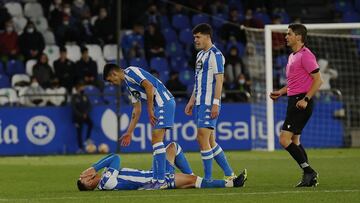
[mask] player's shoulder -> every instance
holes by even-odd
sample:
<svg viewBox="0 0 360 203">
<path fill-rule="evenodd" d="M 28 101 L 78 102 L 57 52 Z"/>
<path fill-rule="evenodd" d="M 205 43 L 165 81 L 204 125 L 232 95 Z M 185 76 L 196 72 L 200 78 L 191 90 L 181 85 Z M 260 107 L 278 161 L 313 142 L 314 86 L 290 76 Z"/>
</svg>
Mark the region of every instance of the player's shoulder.
<svg viewBox="0 0 360 203">
<path fill-rule="evenodd" d="M 223 54 L 222 53 L 216 46 L 212 46 L 210 49 L 210 52 L 216 56 L 220 56 L 218 55 L 222 56 Z"/>
<path fill-rule="evenodd" d="M 139 70 L 139 67 L 134 66 L 130 66 L 125 69 L 124 70 L 125 73 L 129 73 L 130 71 L 134 71 Z"/>
<path fill-rule="evenodd" d="M 301 51 L 302 58 L 303 57 L 312 57 L 310 58 L 315 57 L 314 53 L 307 47 L 304 47 Z"/>
</svg>

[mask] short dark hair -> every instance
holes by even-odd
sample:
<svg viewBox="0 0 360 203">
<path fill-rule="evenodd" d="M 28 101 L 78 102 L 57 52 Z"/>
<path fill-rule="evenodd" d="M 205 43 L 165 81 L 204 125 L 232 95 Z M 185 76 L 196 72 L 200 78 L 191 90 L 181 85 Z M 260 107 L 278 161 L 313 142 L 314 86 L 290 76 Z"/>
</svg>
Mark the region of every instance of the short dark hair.
<svg viewBox="0 0 360 203">
<path fill-rule="evenodd" d="M 287 27 L 290 29 L 297 35 L 301 35 L 302 37 L 302 42 L 305 43 L 307 42 L 307 29 L 303 24 L 295 23 L 296 24 L 291 24 Z"/>
<path fill-rule="evenodd" d="M 197 25 L 193 28 L 192 32 L 193 34 L 197 34 L 198 33 L 210 35 L 211 39 L 212 38 L 213 32 L 212 28 L 209 24 L 205 23 L 202 23 Z"/>
<path fill-rule="evenodd" d="M 86 186 L 79 180 L 81 179 L 77 180 L 77 186 L 80 192 L 81 191 L 87 191 L 90 189 L 86 188 Z"/>
<path fill-rule="evenodd" d="M 106 64 L 104 67 L 103 72 L 103 80 L 106 81 L 107 79 L 107 78 L 112 70 L 120 69 L 121 68 L 116 65 L 117 64 L 108 63 L 110 64 Z"/>
<path fill-rule="evenodd" d="M 67 52 L 67 50 L 65 46 L 62 46 L 59 48 L 60 52 Z"/>
<path fill-rule="evenodd" d="M 81 49 L 81 54 L 85 53 L 83 52 L 88 52 L 88 48 L 86 46 L 82 46 Z"/>
</svg>

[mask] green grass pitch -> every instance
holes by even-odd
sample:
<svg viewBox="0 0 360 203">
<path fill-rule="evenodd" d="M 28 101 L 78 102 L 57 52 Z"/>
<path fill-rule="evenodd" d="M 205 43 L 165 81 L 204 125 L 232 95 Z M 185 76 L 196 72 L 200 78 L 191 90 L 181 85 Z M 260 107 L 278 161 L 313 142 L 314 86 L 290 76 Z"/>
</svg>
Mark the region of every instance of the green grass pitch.
<svg viewBox="0 0 360 203">
<path fill-rule="evenodd" d="M 308 150 L 311 165 L 319 172 L 320 176 L 319 180 L 320 184 L 317 188 L 296 188 L 292 187 L 300 180 L 301 172 L 296 163 L 284 150 L 272 152 L 243 151 L 226 153 L 233 168 L 238 172 L 245 167 L 248 169 L 248 180 L 245 188 L 203 189 L 192 189 L 153 191 L 117 191 L 103 192 L 99 191 L 85 192 L 78 192 L 75 184 L 80 172 L 99 159 L 102 155 L 53 156 L 31 157 L 0 157 L 0 202 L 126 202 L 139 202 L 143 203 L 156 202 L 235 202 L 292 202 L 322 202 L 331 203 L 360 202 L 360 149 L 327 149 L 325 150 Z M 151 166 L 151 154 L 121 154 L 121 166 L 147 169 Z M 195 173 L 202 175 L 202 164 L 199 153 L 187 153 L 187 157 Z M 214 178 L 222 178 L 223 175 L 218 166 L 214 162 Z"/>
</svg>

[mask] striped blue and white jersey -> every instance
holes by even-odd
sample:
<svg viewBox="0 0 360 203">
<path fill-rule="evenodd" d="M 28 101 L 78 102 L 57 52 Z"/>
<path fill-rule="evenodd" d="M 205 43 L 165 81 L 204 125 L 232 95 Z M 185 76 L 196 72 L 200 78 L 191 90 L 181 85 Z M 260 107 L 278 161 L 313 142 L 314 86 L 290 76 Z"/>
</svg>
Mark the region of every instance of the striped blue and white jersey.
<svg viewBox="0 0 360 203">
<path fill-rule="evenodd" d="M 124 70 L 125 74 L 125 82 L 128 90 L 131 96 L 131 102 L 134 103 L 138 102 L 141 99 L 147 100 L 147 96 L 146 93 L 145 88 L 141 86 L 141 82 L 146 79 L 147 80 L 154 86 L 154 105 L 157 106 L 163 106 L 165 102 L 173 98 L 173 96 L 170 92 L 161 81 L 148 72 L 138 67 L 132 66 L 130 66 Z"/>
<path fill-rule="evenodd" d="M 212 105 L 215 91 L 215 82 L 216 84 L 215 75 L 218 74 L 224 74 L 224 69 L 225 59 L 223 55 L 220 50 L 213 45 L 210 49 L 206 51 L 202 50 L 203 51 L 198 52 L 196 59 L 195 82 L 194 90 L 196 105 Z"/>
<path fill-rule="evenodd" d="M 149 170 L 149 171 L 135 169 L 127 168 L 122 168 L 118 170 L 112 168 L 109 168 L 105 169 L 101 177 L 101 179 L 97 187 L 98 187 L 99 190 L 136 190 L 141 187 L 146 183 L 152 180 L 153 175 L 153 171 Z"/>
</svg>

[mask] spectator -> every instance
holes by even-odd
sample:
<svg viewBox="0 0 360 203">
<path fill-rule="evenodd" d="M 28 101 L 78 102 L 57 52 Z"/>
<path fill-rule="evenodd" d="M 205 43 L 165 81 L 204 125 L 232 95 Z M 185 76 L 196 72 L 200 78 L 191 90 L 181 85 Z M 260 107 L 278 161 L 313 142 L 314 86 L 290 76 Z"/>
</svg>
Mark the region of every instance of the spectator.
<svg viewBox="0 0 360 203">
<path fill-rule="evenodd" d="M 244 64 L 242 60 L 239 56 L 238 50 L 236 46 L 234 46 L 230 48 L 229 54 L 226 58 L 225 71 L 225 76 L 227 77 L 227 81 L 230 83 L 236 83 L 237 77 L 241 74 L 247 74 L 247 70 L 245 68 Z"/>
<path fill-rule="evenodd" d="M 33 22 L 29 21 L 28 21 L 27 25 L 26 25 L 22 34 L 20 35 L 19 39 L 19 43 L 20 49 L 22 53 L 26 59 L 35 59 L 39 57 L 43 51 L 45 47 L 45 43 L 42 34 L 37 31 Z"/>
<path fill-rule="evenodd" d="M 62 24 L 58 27 L 56 29 L 55 33 L 56 41 L 59 46 L 63 46 L 68 42 L 78 42 L 81 36 L 80 35 L 79 30 L 74 22 L 70 20 L 70 17 L 64 14 Z"/>
<path fill-rule="evenodd" d="M 227 4 L 227 3 L 224 2 L 224 0 L 216 0 L 211 4 L 210 9 L 212 14 L 215 15 L 220 13 L 225 14 L 227 14 L 229 12 L 229 8 Z"/>
<path fill-rule="evenodd" d="M 145 26 L 152 24 L 154 24 L 158 26 L 160 26 L 161 20 L 161 16 L 160 12 L 159 12 L 156 4 L 155 3 L 151 3 L 153 4 L 150 4 L 146 12 L 145 13 L 144 18 L 142 22 L 146 23 L 145 24 Z"/>
<path fill-rule="evenodd" d="M 81 45 L 88 44 L 96 44 L 97 42 L 95 35 L 94 28 L 91 23 L 90 20 L 91 20 L 91 16 L 89 12 L 83 15 L 81 23 L 78 24 L 79 31 L 79 44 L 83 44 Z"/>
<path fill-rule="evenodd" d="M 85 0 L 74 0 L 73 3 L 73 5 L 71 9 L 72 14 L 76 19 L 80 19 L 84 17 L 87 13 L 90 13 L 90 9 L 88 5 L 85 2 Z"/>
<path fill-rule="evenodd" d="M 245 32 L 241 30 L 240 25 L 240 17 L 239 12 L 236 8 L 232 8 L 230 11 L 229 16 L 229 21 L 222 26 L 221 29 L 220 35 L 222 40 L 229 41 L 231 37 L 235 37 L 237 41 L 239 41 L 243 43 L 244 44 L 246 43 L 246 39 Z"/>
<path fill-rule="evenodd" d="M 245 78 L 247 77 L 243 74 L 240 74 L 237 79 L 236 86 L 235 84 L 234 90 L 238 91 L 240 91 L 233 96 L 235 96 L 234 100 L 237 102 L 249 102 L 250 96 L 250 81 Z"/>
<path fill-rule="evenodd" d="M 93 124 L 92 120 L 90 119 L 91 105 L 91 104 L 86 94 L 84 94 L 84 84 L 83 82 L 79 82 L 76 86 L 76 93 L 72 95 L 71 104 L 73 112 L 73 121 L 75 125 L 75 127 L 77 131 L 77 136 L 79 151 L 80 153 L 84 151 L 84 146 L 82 136 L 82 130 L 85 123 L 87 126 L 86 138 L 86 142 L 90 142 L 90 140 Z"/>
<path fill-rule="evenodd" d="M 0 1 L 0 30 L 4 30 L 4 26 L 5 22 L 6 22 L 12 19 L 12 17 L 9 13 L 7 9 L 4 5 L 6 3 L 1 3 Z"/>
<path fill-rule="evenodd" d="M 242 24 L 247 27 L 258 28 L 264 28 L 264 24 L 261 20 L 254 18 L 252 9 L 247 9 L 245 13 L 245 18 L 243 22 L 240 24 Z"/>
<path fill-rule="evenodd" d="M 179 73 L 177 71 L 174 71 L 170 72 L 170 79 L 166 82 L 166 86 L 168 89 L 174 96 L 175 97 L 185 97 L 187 96 L 186 89 L 187 89 L 185 85 L 179 80 Z M 178 93 L 180 92 L 185 92 L 183 93 Z"/>
<path fill-rule="evenodd" d="M 133 26 L 132 32 L 129 34 L 123 36 L 121 43 L 121 45 L 124 51 L 126 57 L 129 58 L 136 57 L 136 55 L 141 55 L 144 51 L 143 52 L 144 42 L 144 28 L 142 24 L 140 23 L 135 23 Z"/>
<path fill-rule="evenodd" d="M 14 25 L 12 21 L 10 20 L 5 23 L 5 32 L 1 33 L 0 34 L 0 55 L 3 55 L 8 57 L 11 59 L 15 57 L 19 53 L 18 40 L 18 36 L 16 32 L 14 30 Z"/>
<path fill-rule="evenodd" d="M 65 104 L 66 100 L 66 90 L 65 88 L 60 86 L 60 83 L 58 78 L 54 78 L 51 82 L 51 86 L 45 90 L 45 93 L 51 96 L 48 96 L 47 105 L 54 106 L 59 106 Z"/>
<path fill-rule="evenodd" d="M 285 34 L 281 32 L 272 32 L 272 48 L 275 53 L 274 52 L 274 56 L 281 54 L 279 53 L 284 53 L 286 50 L 286 45 Z M 281 24 L 282 19 L 281 16 L 277 15 L 275 15 L 272 20 L 272 24 Z"/>
<path fill-rule="evenodd" d="M 75 72 L 76 81 L 83 81 L 88 85 L 96 85 L 98 75 L 97 70 L 97 65 L 95 61 L 91 59 L 91 58 L 88 53 L 88 49 L 86 47 L 82 47 L 81 50 L 81 58 L 78 62 L 77 60 Z"/>
<path fill-rule="evenodd" d="M 54 0 L 50 7 L 49 22 L 49 26 L 54 30 L 62 24 L 63 16 L 63 11 L 62 0 Z"/>
<path fill-rule="evenodd" d="M 48 63 L 48 58 L 46 54 L 42 53 L 39 57 L 39 58 L 37 62 L 34 66 L 32 71 L 32 75 L 36 80 L 42 88 L 46 89 L 46 88 L 50 87 L 51 80 L 53 79 L 54 75 L 52 69 Z"/>
<path fill-rule="evenodd" d="M 23 88 L 19 91 L 20 101 L 21 104 L 25 106 L 43 106 L 45 105 L 45 101 L 44 96 L 45 92 L 43 88 L 40 86 L 35 77 L 32 77 L 30 86 Z"/>
<path fill-rule="evenodd" d="M 165 41 L 164 37 L 156 25 L 156 24 L 151 23 L 145 33 L 144 39 L 145 51 L 146 57 L 149 62 L 152 57 L 164 57 L 165 55 L 164 48 L 165 50 Z"/>
<path fill-rule="evenodd" d="M 115 37 L 115 26 L 114 24 L 108 15 L 106 8 L 102 7 L 104 8 L 100 8 L 99 13 L 98 19 L 95 22 L 94 28 L 95 32 L 95 35 L 98 41 L 100 41 L 100 44 L 108 44 L 115 43 L 116 38 Z"/>
<path fill-rule="evenodd" d="M 253 79 L 257 81 L 264 80 L 265 76 L 265 65 L 264 58 L 256 54 L 256 49 L 254 44 L 252 43 L 248 43 L 246 47 L 245 56 L 243 57 L 243 61 L 246 68 L 249 72 L 249 75 L 252 80 L 254 80 Z"/>
<path fill-rule="evenodd" d="M 337 70 L 333 69 L 329 66 L 329 64 L 328 60 L 324 59 L 319 59 L 318 62 L 319 67 L 321 75 L 323 82 L 322 87 L 321 85 L 320 90 L 331 90 L 331 83 L 330 83 L 332 79 L 336 79 L 338 77 L 338 73 Z"/>
<path fill-rule="evenodd" d="M 60 55 L 59 59 L 54 62 L 55 77 L 59 79 L 60 85 L 66 88 L 68 92 L 71 92 L 73 85 L 75 67 L 73 62 L 67 58 L 67 51 L 65 47 L 60 47 Z"/>
</svg>

